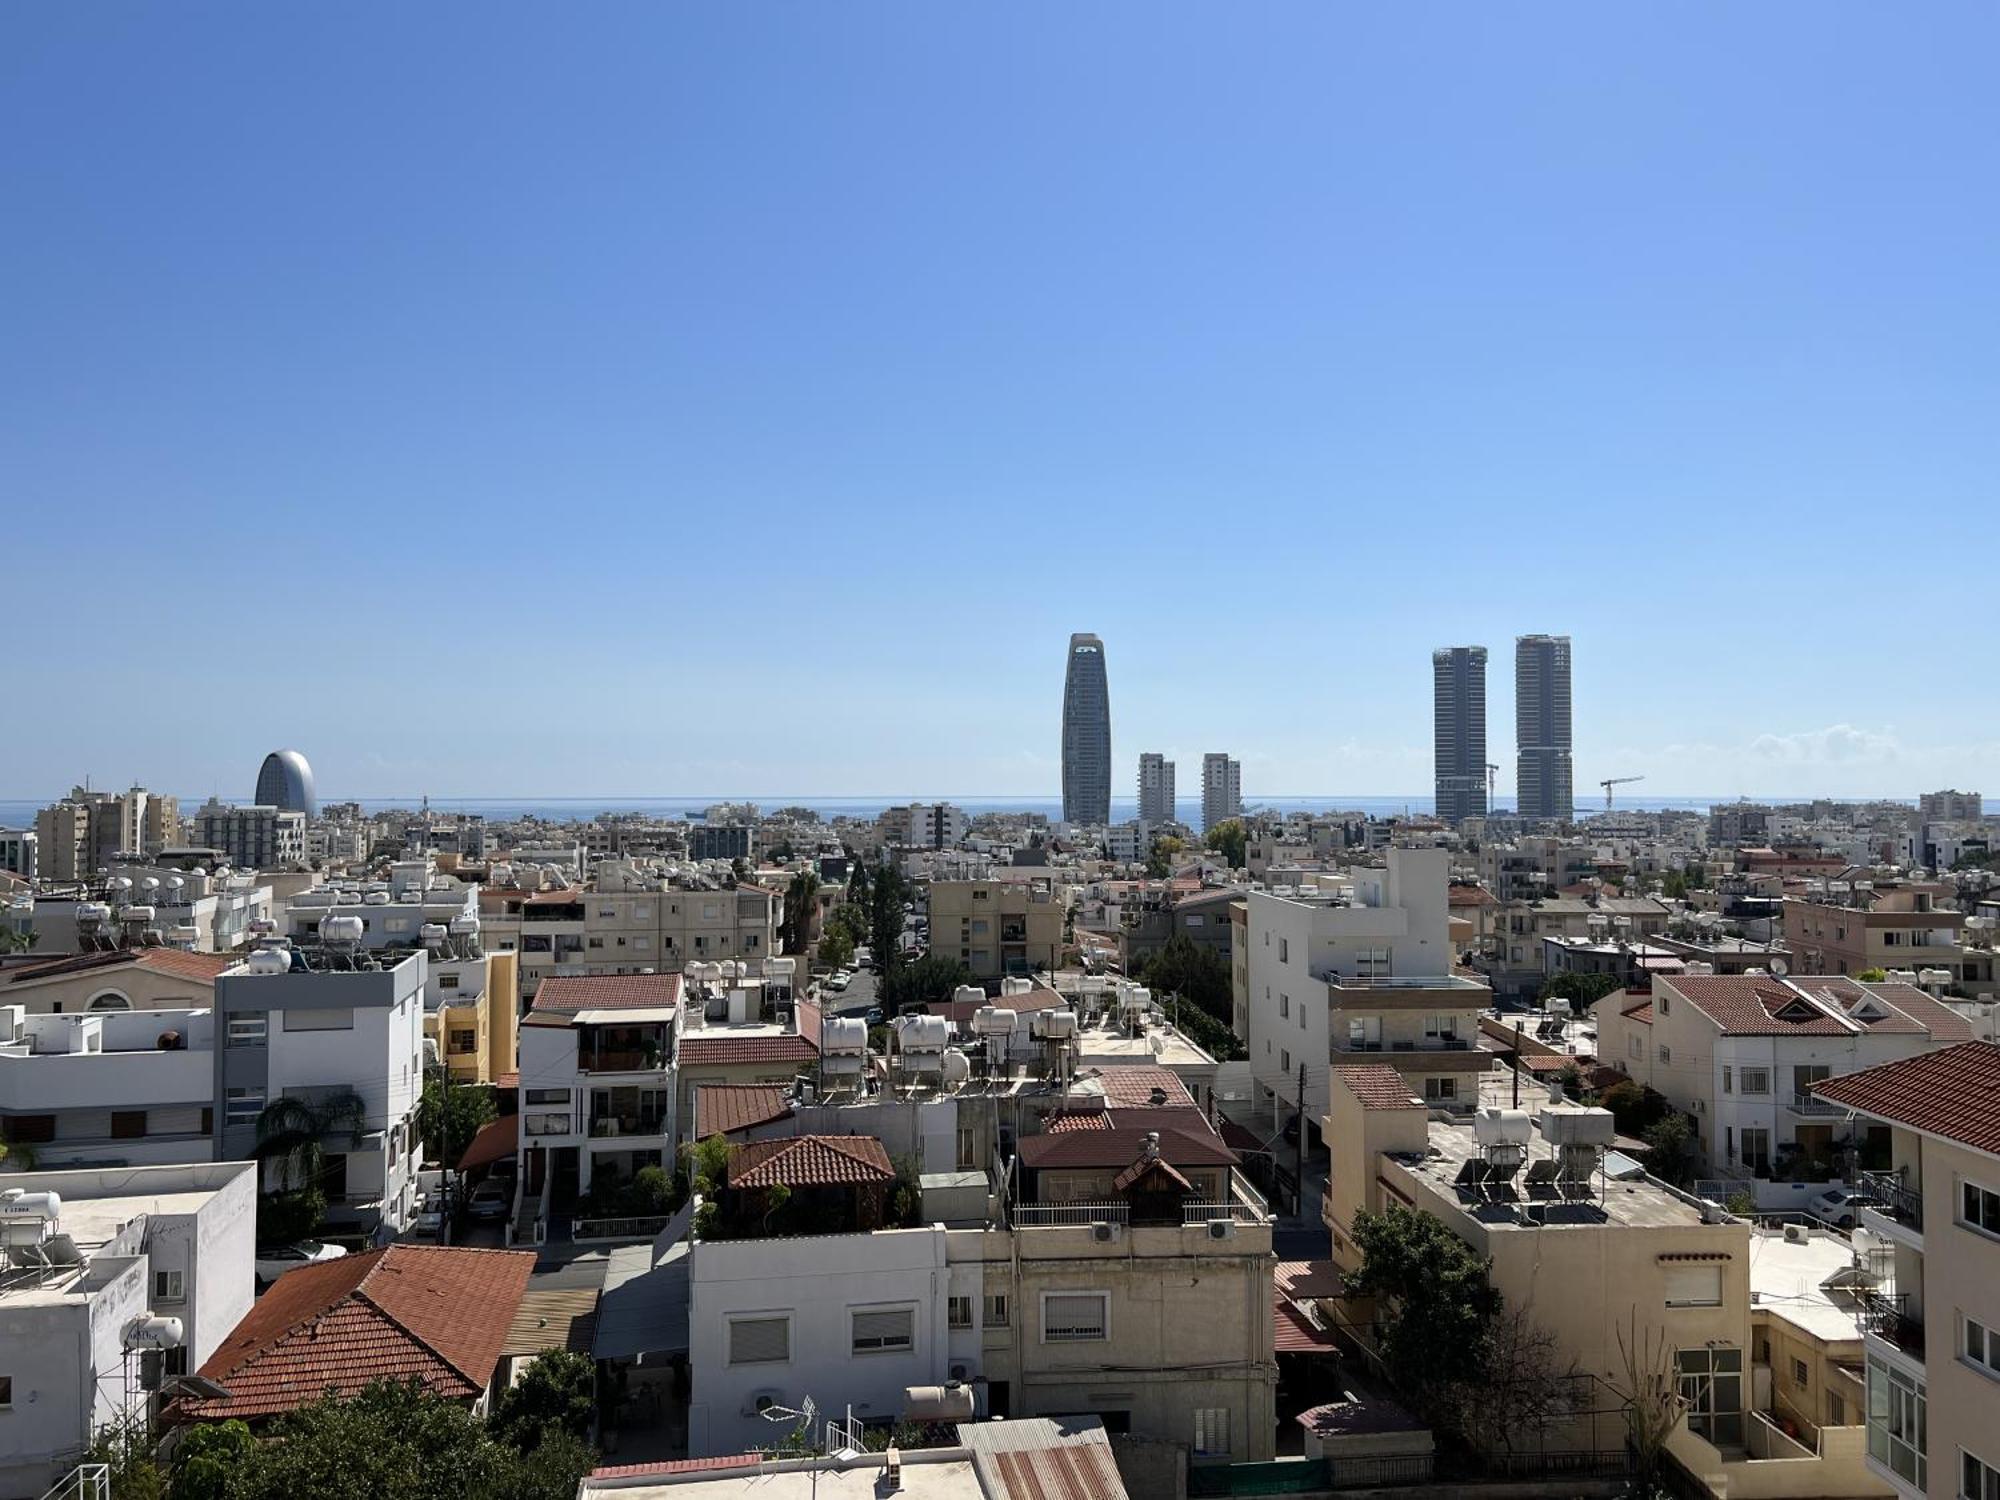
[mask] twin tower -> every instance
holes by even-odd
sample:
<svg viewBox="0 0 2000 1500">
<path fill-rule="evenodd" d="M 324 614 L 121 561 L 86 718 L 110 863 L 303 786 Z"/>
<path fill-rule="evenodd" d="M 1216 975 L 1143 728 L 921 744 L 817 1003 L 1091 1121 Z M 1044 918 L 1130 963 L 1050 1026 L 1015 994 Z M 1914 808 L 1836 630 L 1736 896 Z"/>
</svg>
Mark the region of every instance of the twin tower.
<svg viewBox="0 0 2000 1500">
<path fill-rule="evenodd" d="M 1571 638 L 1536 634 L 1516 638 L 1517 811 L 1522 818 L 1570 821 L 1573 812 L 1572 759 Z M 1438 816 L 1452 824 L 1488 814 L 1489 770 L 1498 770 L 1487 761 L 1485 684 L 1487 649 L 1477 646 L 1440 648 L 1433 653 L 1435 706 L 1435 805 Z"/>
</svg>

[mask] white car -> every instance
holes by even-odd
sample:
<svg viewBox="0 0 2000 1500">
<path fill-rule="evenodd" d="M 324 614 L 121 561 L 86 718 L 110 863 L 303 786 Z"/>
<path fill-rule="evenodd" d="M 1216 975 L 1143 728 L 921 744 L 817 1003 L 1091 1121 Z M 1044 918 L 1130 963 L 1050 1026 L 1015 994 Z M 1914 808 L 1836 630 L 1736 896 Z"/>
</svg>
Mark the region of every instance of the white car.
<svg viewBox="0 0 2000 1500">
<path fill-rule="evenodd" d="M 1881 1206 L 1881 1200 L 1873 1194 L 1837 1187 L 1816 1195 L 1808 1202 L 1806 1211 L 1814 1217 L 1841 1229 L 1853 1229 L 1857 1220 L 1857 1211 L 1862 1208 Z"/>
<path fill-rule="evenodd" d="M 844 970 L 837 971 L 827 980 L 826 985 L 828 989 L 834 992 L 843 992 L 848 988 L 852 980 L 852 974 Z"/>
<path fill-rule="evenodd" d="M 306 1265 L 317 1264 L 341 1258 L 347 1253 L 342 1247 L 318 1242 L 305 1241 L 295 1244 L 256 1251 L 254 1273 L 259 1288 L 266 1287 L 288 1272 Z"/>
</svg>

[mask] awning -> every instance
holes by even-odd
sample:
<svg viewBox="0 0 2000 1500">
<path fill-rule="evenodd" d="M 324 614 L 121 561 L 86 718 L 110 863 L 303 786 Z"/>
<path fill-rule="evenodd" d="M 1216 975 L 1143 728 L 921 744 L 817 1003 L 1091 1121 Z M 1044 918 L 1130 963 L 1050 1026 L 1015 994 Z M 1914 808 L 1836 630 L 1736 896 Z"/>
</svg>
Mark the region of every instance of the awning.
<svg viewBox="0 0 2000 1500">
<path fill-rule="evenodd" d="M 516 1115 L 503 1115 L 480 1128 L 458 1161 L 458 1170 L 466 1172 L 485 1167 L 517 1154 L 519 1121 Z"/>
<path fill-rule="evenodd" d="M 689 1351 L 689 1249 L 685 1242 L 672 1246 L 656 1264 L 653 1244 L 614 1247 L 610 1253 L 600 1301 L 592 1352 L 595 1359 L 642 1359 Z"/>
</svg>

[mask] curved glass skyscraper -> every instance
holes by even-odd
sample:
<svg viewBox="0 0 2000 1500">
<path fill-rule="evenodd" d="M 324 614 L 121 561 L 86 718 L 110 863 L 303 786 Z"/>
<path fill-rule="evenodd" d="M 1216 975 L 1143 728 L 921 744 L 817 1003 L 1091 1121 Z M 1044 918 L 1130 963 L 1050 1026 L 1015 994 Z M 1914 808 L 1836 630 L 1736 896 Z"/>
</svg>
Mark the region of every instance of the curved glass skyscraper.
<svg viewBox="0 0 2000 1500">
<path fill-rule="evenodd" d="M 291 748 L 269 753 L 262 763 L 256 785 L 255 801 L 259 805 L 276 807 L 281 811 L 304 813 L 309 816 L 316 815 L 316 800 L 313 776 L 309 764 L 301 753 Z"/>
<path fill-rule="evenodd" d="M 1102 640 L 1092 633 L 1072 634 L 1068 650 L 1062 732 L 1063 820 L 1070 823 L 1109 825 L 1112 767 L 1108 687 Z"/>
</svg>

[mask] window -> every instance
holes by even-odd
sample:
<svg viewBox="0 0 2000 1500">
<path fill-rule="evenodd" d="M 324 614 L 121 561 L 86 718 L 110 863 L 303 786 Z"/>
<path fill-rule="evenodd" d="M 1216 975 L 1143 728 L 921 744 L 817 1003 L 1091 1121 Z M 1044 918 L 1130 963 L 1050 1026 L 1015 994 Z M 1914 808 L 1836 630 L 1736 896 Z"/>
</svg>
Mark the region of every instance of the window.
<svg viewBox="0 0 2000 1500">
<path fill-rule="evenodd" d="M 1669 1307 L 1713 1307 L 1722 1305 L 1722 1267 L 1718 1264 L 1670 1264 L 1665 1267 L 1665 1304 Z"/>
<path fill-rule="evenodd" d="M 1828 1426 L 1846 1426 L 1844 1404 L 1840 1395 L 1829 1391 L 1827 1398 Z"/>
<path fill-rule="evenodd" d="M 1288 963 L 1289 950 L 1288 939 L 1280 937 L 1279 946 L 1279 959 L 1281 963 Z"/>
<path fill-rule="evenodd" d="M 1770 1165 L 1770 1132 L 1768 1128 L 1756 1127 L 1746 1127 L 1742 1133 L 1741 1158 L 1742 1164 L 1755 1170 L 1768 1172 Z"/>
<path fill-rule="evenodd" d="M 153 1273 L 153 1302 L 179 1302 L 184 1300 L 183 1272 L 176 1270 L 162 1270 Z"/>
<path fill-rule="evenodd" d="M 1927 1393 L 1924 1381 L 1872 1357 L 1867 1364 L 1867 1440 L 1869 1456 L 1920 1491 L 1927 1489 Z"/>
<path fill-rule="evenodd" d="M 1451 1101 L 1457 1099 L 1456 1080 L 1454 1076 L 1426 1078 L 1424 1082 L 1424 1096 L 1427 1101 Z"/>
<path fill-rule="evenodd" d="M 12 1396 L 12 1376 L 0 1376 L 0 1410 L 11 1410 L 13 1405 Z"/>
<path fill-rule="evenodd" d="M 1986 1374 L 2000 1377 L 2000 1329 L 1990 1328 L 1971 1318 L 1963 1318 L 1963 1333 L 1961 1341 L 1961 1352 L 1964 1358 Z"/>
<path fill-rule="evenodd" d="M 1279 996 L 1279 1014 L 1281 1019 L 1289 1019 L 1289 996 L 1282 993 Z"/>
<path fill-rule="evenodd" d="M 229 1016 L 226 1046 L 231 1047 L 264 1045 L 267 1039 L 268 1023 L 266 1013 L 261 1011 L 235 1013 Z"/>
<path fill-rule="evenodd" d="M 225 1102 L 225 1120 L 229 1123 L 246 1123 L 255 1121 L 265 1105 L 265 1096 L 261 1089 L 231 1088 L 226 1091 Z"/>
<path fill-rule="evenodd" d="M 785 1362 L 789 1360 L 789 1315 L 732 1318 L 729 1323 L 728 1363 L 732 1366 L 765 1363 Z"/>
<path fill-rule="evenodd" d="M 1961 1186 L 1961 1220 L 1965 1225 L 1993 1234 L 2000 1234 L 2000 1194 L 1970 1182 L 1963 1182 Z"/>
<path fill-rule="evenodd" d="M 450 1032 L 449 1041 L 450 1050 L 455 1053 L 468 1053 L 476 1050 L 477 1042 L 477 1029 L 454 1029 Z"/>
<path fill-rule="evenodd" d="M 566 1088 L 540 1088 L 527 1090 L 527 1103 L 531 1105 L 553 1105 L 566 1104 L 570 1101 L 571 1091 Z"/>
<path fill-rule="evenodd" d="M 966 1330 L 974 1327 L 972 1299 L 968 1296 L 950 1296 L 948 1300 L 948 1326 L 954 1330 Z"/>
<path fill-rule="evenodd" d="M 1678 1351 L 1677 1364 L 1681 1394 L 1688 1404 L 1688 1428 L 1721 1448 L 1741 1445 L 1744 1438 L 1742 1386 L 1742 1350 L 1727 1346 L 1711 1346 Z"/>
<path fill-rule="evenodd" d="M 437 977 L 440 990 L 447 990 L 456 991 L 460 986 L 460 975 L 456 973 L 442 973 Z"/>
<path fill-rule="evenodd" d="M 1770 1073 L 1767 1067 L 1746 1067 L 1740 1070 L 1741 1092 L 1746 1095 L 1761 1095 L 1770 1093 Z"/>
<path fill-rule="evenodd" d="M 1229 1455 L 1229 1413 L 1227 1408 L 1198 1408 L 1195 1412 L 1193 1452 L 1196 1457 L 1220 1457 Z"/>
<path fill-rule="evenodd" d="M 1670 1064 L 1672 1060 L 1671 1046 L 1663 1043 L 1658 1046 L 1658 1059 L 1663 1064 Z"/>
<path fill-rule="evenodd" d="M 1285 1073 L 1289 1075 L 1291 1068 L 1291 1060 L 1289 1050 L 1281 1050 L 1281 1068 Z"/>
<path fill-rule="evenodd" d="M 972 1169 L 978 1165 L 976 1135 L 973 1129 L 961 1126 L 957 1131 L 957 1164 L 962 1169 Z"/>
<path fill-rule="evenodd" d="M 853 1353 L 903 1351 L 911 1350 L 914 1343 L 914 1308 L 904 1307 L 879 1310 L 859 1310 L 851 1312 L 851 1345 Z"/>
<path fill-rule="evenodd" d="M 1670 996 L 1663 990 L 1657 997 L 1657 1008 L 1660 1015 L 1670 1015 Z"/>
<path fill-rule="evenodd" d="M 1108 1337 L 1108 1292 L 1073 1292 L 1069 1293 L 1044 1293 L 1042 1297 L 1042 1342 L 1105 1341 Z"/>
<path fill-rule="evenodd" d="M 1959 1494 L 1961 1500 L 2000 1500 L 2000 1469 L 1988 1464 L 1961 1449 L 1961 1476 Z"/>
<path fill-rule="evenodd" d="M 1645 1052 L 1643 1039 L 1636 1034 L 1628 1038 L 1628 1053 L 1634 1060 L 1643 1060 Z"/>
<path fill-rule="evenodd" d="M 1792 1379 L 1794 1384 L 1804 1388 L 1810 1384 L 1810 1372 L 1807 1363 L 1795 1357 L 1792 1361 Z"/>
<path fill-rule="evenodd" d="M 1727 1094 L 1733 1093 L 1733 1068 L 1729 1065 L 1722 1065 L 1721 1074 L 1722 1093 Z"/>
<path fill-rule="evenodd" d="M 983 1325 L 988 1328 L 1003 1328 L 1009 1325 L 1009 1312 L 1008 1299 L 1005 1294 L 988 1294 L 984 1297 L 983 1316 Z"/>
<path fill-rule="evenodd" d="M 133 1110 L 113 1111 L 111 1115 L 111 1138 L 116 1139 L 143 1139 L 147 1132 L 147 1111 Z"/>
</svg>

